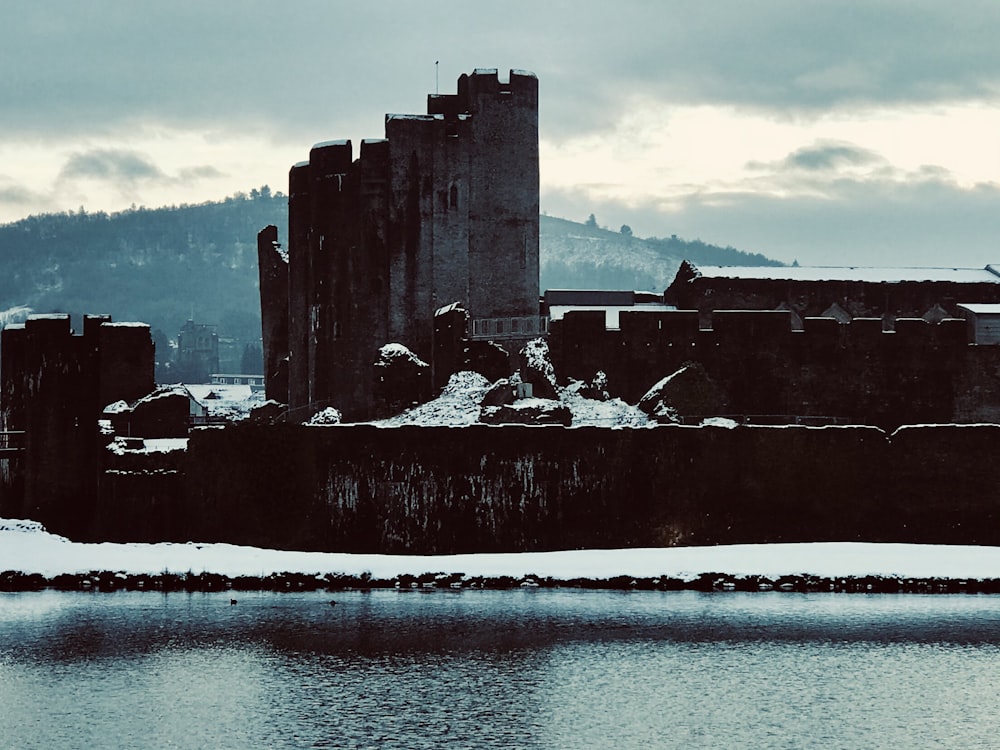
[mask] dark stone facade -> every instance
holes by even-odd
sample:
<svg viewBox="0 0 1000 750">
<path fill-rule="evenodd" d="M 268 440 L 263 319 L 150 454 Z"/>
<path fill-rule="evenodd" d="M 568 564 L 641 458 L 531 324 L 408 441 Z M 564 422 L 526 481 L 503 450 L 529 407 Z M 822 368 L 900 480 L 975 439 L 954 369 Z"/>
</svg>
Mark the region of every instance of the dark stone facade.
<svg viewBox="0 0 1000 750">
<path fill-rule="evenodd" d="M 269 398 L 288 404 L 291 414 L 304 417 L 331 404 L 349 421 L 368 418 L 373 407 L 372 365 L 382 344 L 401 343 L 426 362 L 433 362 L 435 311 L 458 301 L 474 318 L 538 318 L 538 272 L 539 191 L 538 180 L 538 81 L 533 74 L 512 70 L 506 83 L 492 69 L 461 76 L 456 94 L 428 96 L 427 115 L 386 115 L 384 140 L 365 140 L 355 161 L 350 140 L 314 145 L 307 162 L 292 167 L 289 179 L 289 233 L 287 255 L 282 256 L 271 233 L 260 235 L 262 315 Z M 279 263 L 287 263 L 287 287 L 281 290 Z M 287 391 L 279 368 L 288 360 Z"/>
<path fill-rule="evenodd" d="M 154 389 L 154 348 L 148 324 L 112 323 L 110 316 L 84 316 L 82 335 L 74 334 L 68 314 L 31 316 L 24 325 L 10 325 L 2 330 L 0 373 L 0 430 L 25 432 L 23 452 L 15 458 L 5 459 L 4 483 L 0 487 L 0 515 L 36 519 L 59 533 L 85 534 L 91 526 L 98 490 L 101 442 L 98 421 L 104 407 L 117 400 L 134 401 Z"/>
<path fill-rule="evenodd" d="M 740 267 L 702 269 L 684 260 L 674 280 L 664 293 L 665 302 L 683 310 L 698 310 L 704 323 L 713 310 L 789 310 L 797 329 L 805 317 L 831 316 L 831 307 L 845 321 L 851 318 L 880 318 L 886 330 L 892 330 L 896 318 L 925 318 L 935 323 L 943 317 L 963 318 L 958 306 L 962 302 L 1000 303 L 1000 271 L 992 266 L 981 269 L 901 269 L 904 280 L 879 280 L 875 269 L 829 269 L 767 268 L 765 277 L 743 276 Z M 836 278 L 822 279 L 824 269 Z M 801 278 L 803 269 L 816 278 Z"/>
<path fill-rule="evenodd" d="M 550 325 L 549 348 L 559 378 L 590 381 L 598 371 L 606 372 L 608 393 L 635 404 L 654 384 L 688 364 L 697 363 L 718 390 L 727 415 L 764 417 L 780 422 L 835 420 L 839 423 L 868 424 L 891 429 L 903 424 L 1000 421 L 1000 346 L 970 345 L 965 320 L 946 319 L 935 325 L 919 318 L 895 320 L 895 331 L 885 332 L 879 318 L 856 319 L 845 325 L 832 318 L 804 318 L 802 331 L 793 330 L 790 311 L 713 311 L 709 316 L 710 329 L 702 327 L 698 310 L 653 312 L 621 312 L 619 329 L 606 329 L 604 312 L 572 311 Z M 688 414 L 692 417 L 714 416 L 710 414 Z"/>
<path fill-rule="evenodd" d="M 535 427 L 383 428 L 366 425 L 319 426 L 243 424 L 220 430 L 193 430 L 188 449 L 151 462 L 149 457 L 111 456 L 95 518 L 100 519 L 99 538 L 126 541 L 218 541 L 290 549 L 417 554 L 811 541 L 847 541 L 1000 544 L 1000 512 L 993 464 L 982 458 L 1000 451 L 1000 425 L 905 427 L 890 435 L 874 427 L 703 427 L 663 426 L 641 429 Z"/>
</svg>

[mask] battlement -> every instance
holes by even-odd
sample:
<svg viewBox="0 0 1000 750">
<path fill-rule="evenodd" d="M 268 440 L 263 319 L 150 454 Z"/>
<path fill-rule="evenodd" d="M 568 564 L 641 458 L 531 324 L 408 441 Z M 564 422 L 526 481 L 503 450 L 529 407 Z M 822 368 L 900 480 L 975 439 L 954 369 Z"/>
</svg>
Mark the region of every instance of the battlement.
<svg viewBox="0 0 1000 750">
<path fill-rule="evenodd" d="M 0 425 L 4 430 L 24 432 L 24 449 L 19 459 L 18 480 L 24 489 L 6 512 L 31 513 L 47 524 L 82 531 L 88 516 L 87 503 L 95 498 L 99 440 L 98 423 L 103 407 L 118 400 L 132 401 L 154 389 L 154 346 L 148 325 L 140 323 L 113 323 L 109 315 L 85 315 L 82 321 L 82 334 L 74 333 L 69 314 L 31 315 L 23 325 L 3 328 L 0 364 Z"/>
<path fill-rule="evenodd" d="M 965 320 L 948 317 L 939 323 L 932 323 L 920 318 L 898 318 L 894 330 L 884 330 L 882 318 L 855 318 L 848 324 L 831 317 L 805 317 L 801 331 L 794 328 L 792 312 L 787 310 L 717 310 L 712 312 L 707 326 L 703 325 L 700 313 L 694 310 L 621 310 L 618 315 L 618 329 L 607 326 L 603 310 L 573 310 L 565 313 L 560 321 L 553 322 L 553 330 L 559 329 L 570 335 L 616 335 L 626 342 L 635 339 L 651 339 L 671 343 L 717 343 L 752 341 L 759 346 L 771 341 L 778 345 L 796 345 L 808 340 L 844 347 L 852 342 L 904 342 L 918 342 L 940 346 L 964 346 L 971 343 Z"/>
<path fill-rule="evenodd" d="M 353 161 L 353 148 L 350 140 L 326 141 L 325 142 L 314 145 L 310 151 L 309 163 L 312 179 L 322 179 L 347 174 Z"/>
<path fill-rule="evenodd" d="M 973 346 L 965 320 L 948 318 L 936 324 L 920 318 L 897 318 L 895 330 L 883 330 L 882 318 L 856 318 L 845 324 L 828 317 L 805 317 L 799 330 L 792 327 L 793 313 L 788 310 L 716 310 L 705 320 L 697 310 L 620 310 L 617 329 L 607 325 L 602 310 L 573 310 L 550 323 L 549 343 L 554 365 L 561 378 L 589 382 L 598 371 L 606 373 L 609 393 L 635 404 L 655 383 L 696 363 L 722 395 L 714 413 L 789 415 L 789 420 L 819 415 L 860 423 L 892 427 L 902 423 L 952 421 L 964 413 L 980 415 L 1000 408 L 1000 399 L 993 396 L 992 376 L 980 377 L 1000 365 L 1000 346 Z"/>
</svg>

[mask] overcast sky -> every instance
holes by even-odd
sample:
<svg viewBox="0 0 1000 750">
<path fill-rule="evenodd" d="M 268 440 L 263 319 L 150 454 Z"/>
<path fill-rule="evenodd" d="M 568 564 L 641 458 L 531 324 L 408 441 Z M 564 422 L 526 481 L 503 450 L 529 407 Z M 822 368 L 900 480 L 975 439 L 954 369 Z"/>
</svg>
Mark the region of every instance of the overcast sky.
<svg viewBox="0 0 1000 750">
<path fill-rule="evenodd" d="M 287 170 L 321 140 L 383 136 L 384 113 L 424 113 L 428 92 L 453 93 L 457 76 L 478 67 L 529 69 L 540 77 L 541 209 L 551 215 L 583 221 L 592 212 L 600 224 L 616 230 L 627 222 L 638 236 L 682 236 L 810 264 L 983 266 L 1000 258 L 1000 6 L 995 0 L 950 2 L 940 0 L 781 2 L 648 0 L 455 2 L 383 0 L 375 2 L 211 0 L 161 2 L 52 0 L 4 5 L 0 72 L 0 223 L 45 211 L 100 210 L 214 200 L 264 184 L 287 192 Z"/>
</svg>

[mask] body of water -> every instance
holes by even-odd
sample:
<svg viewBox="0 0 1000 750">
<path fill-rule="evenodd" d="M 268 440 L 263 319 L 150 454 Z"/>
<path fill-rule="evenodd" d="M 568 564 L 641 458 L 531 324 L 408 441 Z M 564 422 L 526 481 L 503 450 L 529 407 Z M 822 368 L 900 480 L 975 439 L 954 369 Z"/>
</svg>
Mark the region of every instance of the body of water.
<svg viewBox="0 0 1000 750">
<path fill-rule="evenodd" d="M 51 591 L 0 595 L 0 747 L 14 748 L 964 748 L 1000 747 L 1000 597 L 759 593 L 621 592 L 538 589 L 507 591 L 389 591 L 293 594 L 73 593 Z"/>
</svg>

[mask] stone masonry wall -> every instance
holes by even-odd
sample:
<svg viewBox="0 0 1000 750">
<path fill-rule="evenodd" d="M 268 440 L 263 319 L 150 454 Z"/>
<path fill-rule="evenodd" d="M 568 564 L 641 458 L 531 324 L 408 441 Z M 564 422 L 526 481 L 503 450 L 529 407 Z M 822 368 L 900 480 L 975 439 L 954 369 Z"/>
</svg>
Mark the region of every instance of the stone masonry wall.
<svg viewBox="0 0 1000 750">
<path fill-rule="evenodd" d="M 117 475 L 106 477 L 97 516 L 105 520 L 99 536 L 121 540 L 221 541 L 283 548 L 395 553 L 442 553 L 835 540 L 1000 544 L 1000 505 L 991 464 L 983 459 L 1000 449 L 1000 426 L 907 427 L 889 436 L 874 427 L 662 427 L 638 429 L 532 427 L 380 428 L 362 425 L 321 427 L 246 425 L 220 430 L 196 430 L 176 471 L 157 481 L 151 469 L 144 480 L 126 475 L 137 467 L 109 466 Z M 115 518 L 148 519 L 140 523 L 112 523 Z"/>
<path fill-rule="evenodd" d="M 697 311 L 621 312 L 620 329 L 606 330 L 603 312 L 578 311 L 551 323 L 549 342 L 553 363 L 560 378 L 590 381 L 599 369 L 608 375 L 608 392 L 635 404 L 653 384 L 691 362 L 698 362 L 726 396 L 725 413 L 737 415 L 768 415 L 798 417 L 833 417 L 857 424 L 871 424 L 891 429 L 903 424 L 966 421 L 1000 421 L 1000 347 L 970 345 L 964 320 L 948 319 L 934 325 L 918 318 L 896 320 L 895 331 L 885 332 L 879 319 L 856 319 L 847 325 L 830 318 L 804 318 L 804 330 L 793 331 L 788 311 L 714 311 L 710 329 L 700 327 Z"/>
</svg>

